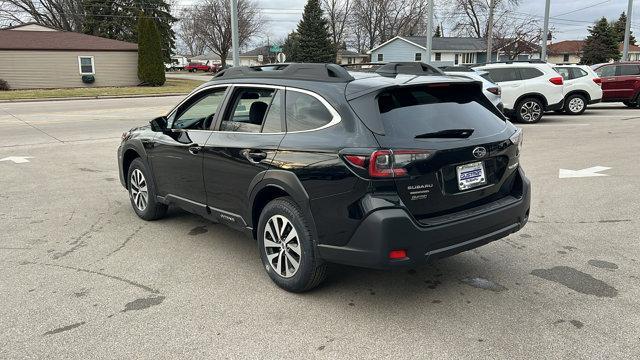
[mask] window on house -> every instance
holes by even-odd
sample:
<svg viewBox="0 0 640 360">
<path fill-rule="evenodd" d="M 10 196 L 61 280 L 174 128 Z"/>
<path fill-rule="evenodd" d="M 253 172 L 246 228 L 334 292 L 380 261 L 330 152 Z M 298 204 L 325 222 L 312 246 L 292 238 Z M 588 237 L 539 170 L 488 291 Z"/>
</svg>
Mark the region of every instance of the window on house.
<svg viewBox="0 0 640 360">
<path fill-rule="evenodd" d="M 465 54 L 461 54 L 461 63 L 464 64 L 471 64 L 475 63 L 475 53 L 463 53 Z"/>
<path fill-rule="evenodd" d="M 383 60 L 383 54 L 378 54 L 377 57 L 377 61 L 382 62 Z"/>
<path fill-rule="evenodd" d="M 80 74 L 83 75 L 88 75 L 95 74 L 94 57 L 92 56 L 79 56 L 78 59 Z"/>
<path fill-rule="evenodd" d="M 570 61 L 570 55 L 568 54 L 564 54 L 563 57 L 563 62 L 565 62 L 565 63 Z"/>
<path fill-rule="evenodd" d="M 422 60 L 421 55 L 423 54 L 419 53 L 415 53 L 415 58 L 414 56 L 415 61 L 420 61 Z"/>
<path fill-rule="evenodd" d="M 435 61 L 441 61 L 441 53 L 437 52 L 435 54 Z"/>
</svg>

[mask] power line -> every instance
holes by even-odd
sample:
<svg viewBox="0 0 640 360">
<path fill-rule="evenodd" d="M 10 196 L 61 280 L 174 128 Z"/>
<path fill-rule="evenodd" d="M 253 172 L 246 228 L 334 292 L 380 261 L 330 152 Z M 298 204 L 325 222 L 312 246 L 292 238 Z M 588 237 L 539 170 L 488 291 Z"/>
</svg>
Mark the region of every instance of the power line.
<svg viewBox="0 0 640 360">
<path fill-rule="evenodd" d="M 582 8 L 576 9 L 563 13 L 554 15 L 555 17 L 562 16 L 569 14 L 570 14 L 584 10 L 600 5 L 606 3 L 610 2 L 612 0 L 606 0 L 597 3 L 586 6 Z"/>
</svg>

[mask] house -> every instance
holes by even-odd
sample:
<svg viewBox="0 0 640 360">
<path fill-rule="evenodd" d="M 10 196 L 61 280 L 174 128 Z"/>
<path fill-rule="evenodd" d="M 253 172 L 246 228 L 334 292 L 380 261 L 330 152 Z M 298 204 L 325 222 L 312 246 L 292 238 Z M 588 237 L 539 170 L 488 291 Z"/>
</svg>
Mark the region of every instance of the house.
<svg viewBox="0 0 640 360">
<path fill-rule="evenodd" d="M 486 43 L 485 39 L 466 37 L 434 37 L 432 43 L 432 48 L 431 63 L 437 66 L 468 65 L 472 64 L 485 63 L 487 59 L 486 52 Z M 397 36 L 375 47 L 367 52 L 371 57 L 371 62 L 414 61 L 428 62 L 426 58 L 426 48 L 427 36 Z M 538 57 L 536 53 L 528 52 L 517 56 L 517 60 L 526 60 Z M 510 59 L 504 49 L 499 49 L 493 58 L 498 57 L 501 61 Z"/>
<path fill-rule="evenodd" d="M 344 49 L 340 49 L 342 50 L 338 50 L 337 60 L 337 64 L 356 64 L 368 62 L 369 55 L 365 54 L 361 54 L 357 52 Z"/>
<path fill-rule="evenodd" d="M 14 26 L 0 30 L 0 79 L 7 81 L 11 89 L 115 86 L 131 86 L 139 84 L 137 73 L 137 44 L 55 29 L 32 23 Z M 83 83 L 83 75 L 93 75 L 96 80 L 92 83 Z"/>
<path fill-rule="evenodd" d="M 575 64 L 580 63 L 585 43 L 585 40 L 568 40 L 566 41 L 562 41 L 548 45 L 548 60 L 550 63 L 561 64 Z M 634 61 L 640 61 L 640 47 L 635 45 L 629 44 L 629 60 Z M 622 42 L 619 46 L 620 52 L 624 51 Z"/>
</svg>

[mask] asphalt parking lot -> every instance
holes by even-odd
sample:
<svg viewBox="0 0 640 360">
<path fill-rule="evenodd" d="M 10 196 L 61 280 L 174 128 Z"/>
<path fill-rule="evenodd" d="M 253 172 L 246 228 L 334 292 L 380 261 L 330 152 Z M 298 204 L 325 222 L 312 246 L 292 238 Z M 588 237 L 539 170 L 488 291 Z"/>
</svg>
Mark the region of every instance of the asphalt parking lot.
<svg viewBox="0 0 640 360">
<path fill-rule="evenodd" d="M 0 103 L 0 160 L 0 183 L 0 358 L 215 358 L 328 358 L 369 359 L 392 358 L 636 358 L 640 352 L 640 168 L 640 110 L 629 110 L 618 104 L 593 106 L 582 116 L 547 115 L 539 124 L 523 126 L 525 137 L 521 162 L 534 186 L 530 223 L 520 232 L 486 246 L 424 267 L 392 271 L 376 271 L 336 266 L 325 285 L 307 294 L 289 294 L 277 288 L 263 271 L 254 241 L 228 228 L 173 208 L 166 219 L 144 223 L 131 210 L 127 194 L 118 181 L 116 151 L 122 131 L 162 114 L 178 101 L 177 97 L 148 98 L 14 103 Z"/>
</svg>

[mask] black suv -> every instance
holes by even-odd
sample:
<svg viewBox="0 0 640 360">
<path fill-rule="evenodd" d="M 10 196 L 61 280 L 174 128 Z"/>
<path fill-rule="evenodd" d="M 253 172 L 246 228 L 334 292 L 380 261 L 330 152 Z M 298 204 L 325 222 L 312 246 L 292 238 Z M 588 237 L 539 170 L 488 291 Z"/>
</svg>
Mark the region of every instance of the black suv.
<svg viewBox="0 0 640 360">
<path fill-rule="evenodd" d="M 128 189 L 134 212 L 146 221 L 161 218 L 170 204 L 243 231 L 256 239 L 265 269 L 275 283 L 288 291 L 301 292 L 317 286 L 324 279 L 328 262 L 375 268 L 415 265 L 477 247 L 520 230 L 529 219 L 530 185 L 518 163 L 522 134 L 483 96 L 480 82 L 438 75 L 418 76 L 406 65 L 389 63 L 373 73 L 352 72 L 333 64 L 292 64 L 273 67 L 242 67 L 227 69 L 191 93 L 166 116 L 152 120 L 149 125 L 127 131 L 118 150 L 120 181 Z"/>
</svg>

